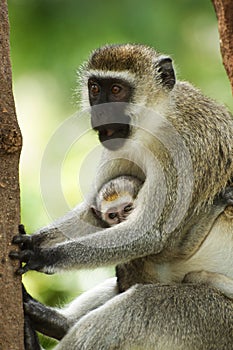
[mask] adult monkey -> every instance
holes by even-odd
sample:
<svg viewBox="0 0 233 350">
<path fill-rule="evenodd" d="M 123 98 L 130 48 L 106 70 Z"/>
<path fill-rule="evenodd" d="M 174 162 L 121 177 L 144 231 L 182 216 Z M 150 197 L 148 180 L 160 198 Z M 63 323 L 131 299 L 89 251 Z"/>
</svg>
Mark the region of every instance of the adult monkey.
<svg viewBox="0 0 233 350">
<path fill-rule="evenodd" d="M 138 280 L 130 281 L 126 287 L 122 287 L 119 274 L 120 289 L 125 292 L 118 296 L 115 280 L 108 281 L 95 292 L 84 295 L 85 302 L 82 309 L 80 305 L 81 299 L 73 303 L 67 310 L 59 312 L 45 308 L 42 312 L 55 315 L 53 322 L 63 326 L 64 334 L 74 324 L 56 349 L 134 349 L 229 349 L 233 342 L 232 319 L 232 302 L 206 286 L 179 284 L 172 283 L 182 281 L 186 273 L 194 270 L 196 265 L 174 277 L 169 271 L 174 264 L 189 261 L 207 242 L 213 243 L 214 221 L 231 201 L 231 191 L 223 192 L 233 175 L 233 162 L 232 117 L 225 109 L 203 95 L 187 83 L 176 82 L 171 58 L 157 53 L 153 49 L 140 45 L 105 46 L 94 52 L 82 71 L 83 103 L 88 100 L 92 107 L 91 118 L 93 128 L 98 131 L 100 141 L 106 146 L 97 178 L 99 188 L 110 179 L 122 175 L 136 176 L 144 182 L 138 196 L 138 206 L 125 222 L 110 228 L 102 229 L 91 209 L 94 202 L 94 196 L 56 223 L 31 236 L 17 236 L 14 242 L 22 245 L 22 251 L 10 255 L 27 263 L 18 273 L 23 273 L 30 269 L 51 273 L 64 269 L 90 267 L 123 263 L 124 279 L 135 267 L 144 274 L 143 283 L 161 283 L 149 285 L 143 284 L 128 288 Z M 232 254 L 217 254 L 219 249 L 229 247 L 232 253 L 232 235 L 226 231 L 222 237 L 215 234 L 216 245 L 211 244 L 211 259 L 215 255 L 214 264 L 206 264 L 208 248 L 204 249 L 204 256 L 200 254 L 199 266 L 201 270 L 213 269 L 215 273 L 233 277 L 232 264 Z M 33 312 L 39 304 L 29 299 L 26 312 L 33 318 Z M 79 236 L 76 240 L 69 240 L 75 230 Z M 216 319 L 216 312 L 221 320 Z M 180 184 L 179 179 L 184 174 Z"/>
</svg>

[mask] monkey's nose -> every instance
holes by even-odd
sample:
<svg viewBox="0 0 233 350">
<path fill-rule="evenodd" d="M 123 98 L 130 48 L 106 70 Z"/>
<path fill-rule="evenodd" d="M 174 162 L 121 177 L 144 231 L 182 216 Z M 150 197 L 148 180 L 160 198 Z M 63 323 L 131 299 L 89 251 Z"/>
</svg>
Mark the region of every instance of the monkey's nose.
<svg viewBox="0 0 233 350">
<path fill-rule="evenodd" d="M 119 215 L 118 218 L 118 223 L 120 223 L 126 220 L 126 216 L 125 218 L 124 215 Z"/>
<path fill-rule="evenodd" d="M 112 129 L 106 129 L 106 135 L 107 137 L 111 137 L 114 133 L 114 130 Z"/>
</svg>

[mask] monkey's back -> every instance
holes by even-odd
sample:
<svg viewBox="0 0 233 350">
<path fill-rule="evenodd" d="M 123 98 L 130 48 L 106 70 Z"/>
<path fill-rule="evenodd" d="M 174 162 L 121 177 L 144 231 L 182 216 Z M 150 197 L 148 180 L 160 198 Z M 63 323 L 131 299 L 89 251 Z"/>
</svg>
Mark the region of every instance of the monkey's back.
<svg viewBox="0 0 233 350">
<path fill-rule="evenodd" d="M 233 117 L 224 106 L 220 105 L 211 99 L 205 96 L 197 89 L 188 83 L 184 82 L 177 82 L 171 93 L 171 102 L 172 114 L 167 118 L 171 120 L 173 125 L 180 134 L 189 150 L 193 165 L 194 185 L 194 194 L 199 197 L 198 202 L 202 197 L 204 201 L 211 201 L 216 194 L 226 185 L 233 176 Z"/>
</svg>

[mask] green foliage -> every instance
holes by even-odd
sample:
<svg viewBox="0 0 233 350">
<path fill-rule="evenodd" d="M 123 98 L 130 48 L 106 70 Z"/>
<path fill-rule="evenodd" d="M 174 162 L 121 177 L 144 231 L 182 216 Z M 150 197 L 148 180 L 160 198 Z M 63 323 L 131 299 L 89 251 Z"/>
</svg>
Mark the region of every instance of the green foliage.
<svg viewBox="0 0 233 350">
<path fill-rule="evenodd" d="M 96 2 L 77 0 L 8 0 L 11 29 L 11 51 L 15 97 L 18 117 L 24 139 L 24 145 L 21 161 L 22 220 L 30 233 L 52 220 L 46 211 L 40 193 L 40 167 L 45 147 L 58 126 L 76 110 L 76 71 L 79 66 L 88 56 L 91 50 L 106 43 L 122 43 L 131 42 L 144 43 L 154 47 L 159 51 L 171 54 L 176 63 L 178 74 L 182 79 L 189 80 L 209 95 L 233 108 L 229 83 L 222 65 L 218 41 L 217 22 L 211 1 L 195 0 L 149 0 L 145 2 L 140 0 L 122 0 L 115 2 L 104 0 Z M 96 272 L 79 272 L 69 275 L 47 276 L 33 272 L 24 277 L 25 284 L 31 293 L 42 301 L 52 305 L 67 301 L 83 290 L 114 272 L 102 271 L 95 280 Z M 91 133 L 69 152 L 64 162 L 63 183 L 65 196 L 71 208 L 81 199 L 81 194 L 76 183 L 79 170 L 89 149 L 98 142 Z M 59 153 L 55 148 L 51 166 L 58 161 Z M 85 279 L 90 273 L 92 277 L 85 283 Z"/>
</svg>

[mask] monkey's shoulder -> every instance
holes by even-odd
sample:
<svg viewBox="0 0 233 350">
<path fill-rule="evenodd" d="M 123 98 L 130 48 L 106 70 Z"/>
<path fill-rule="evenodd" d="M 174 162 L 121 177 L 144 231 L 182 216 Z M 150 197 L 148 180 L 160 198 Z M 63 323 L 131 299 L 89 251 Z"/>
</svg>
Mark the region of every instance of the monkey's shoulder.
<svg viewBox="0 0 233 350">
<path fill-rule="evenodd" d="M 188 113 L 191 115 L 193 114 L 197 117 L 204 117 L 207 119 L 214 117 L 220 120 L 224 117 L 224 121 L 227 120 L 232 121 L 233 117 L 231 113 L 227 109 L 225 106 L 217 102 L 213 99 L 209 97 L 204 94 L 198 89 L 188 82 L 184 81 L 177 81 L 171 93 L 172 100 L 175 106 L 177 111 Z"/>
</svg>

